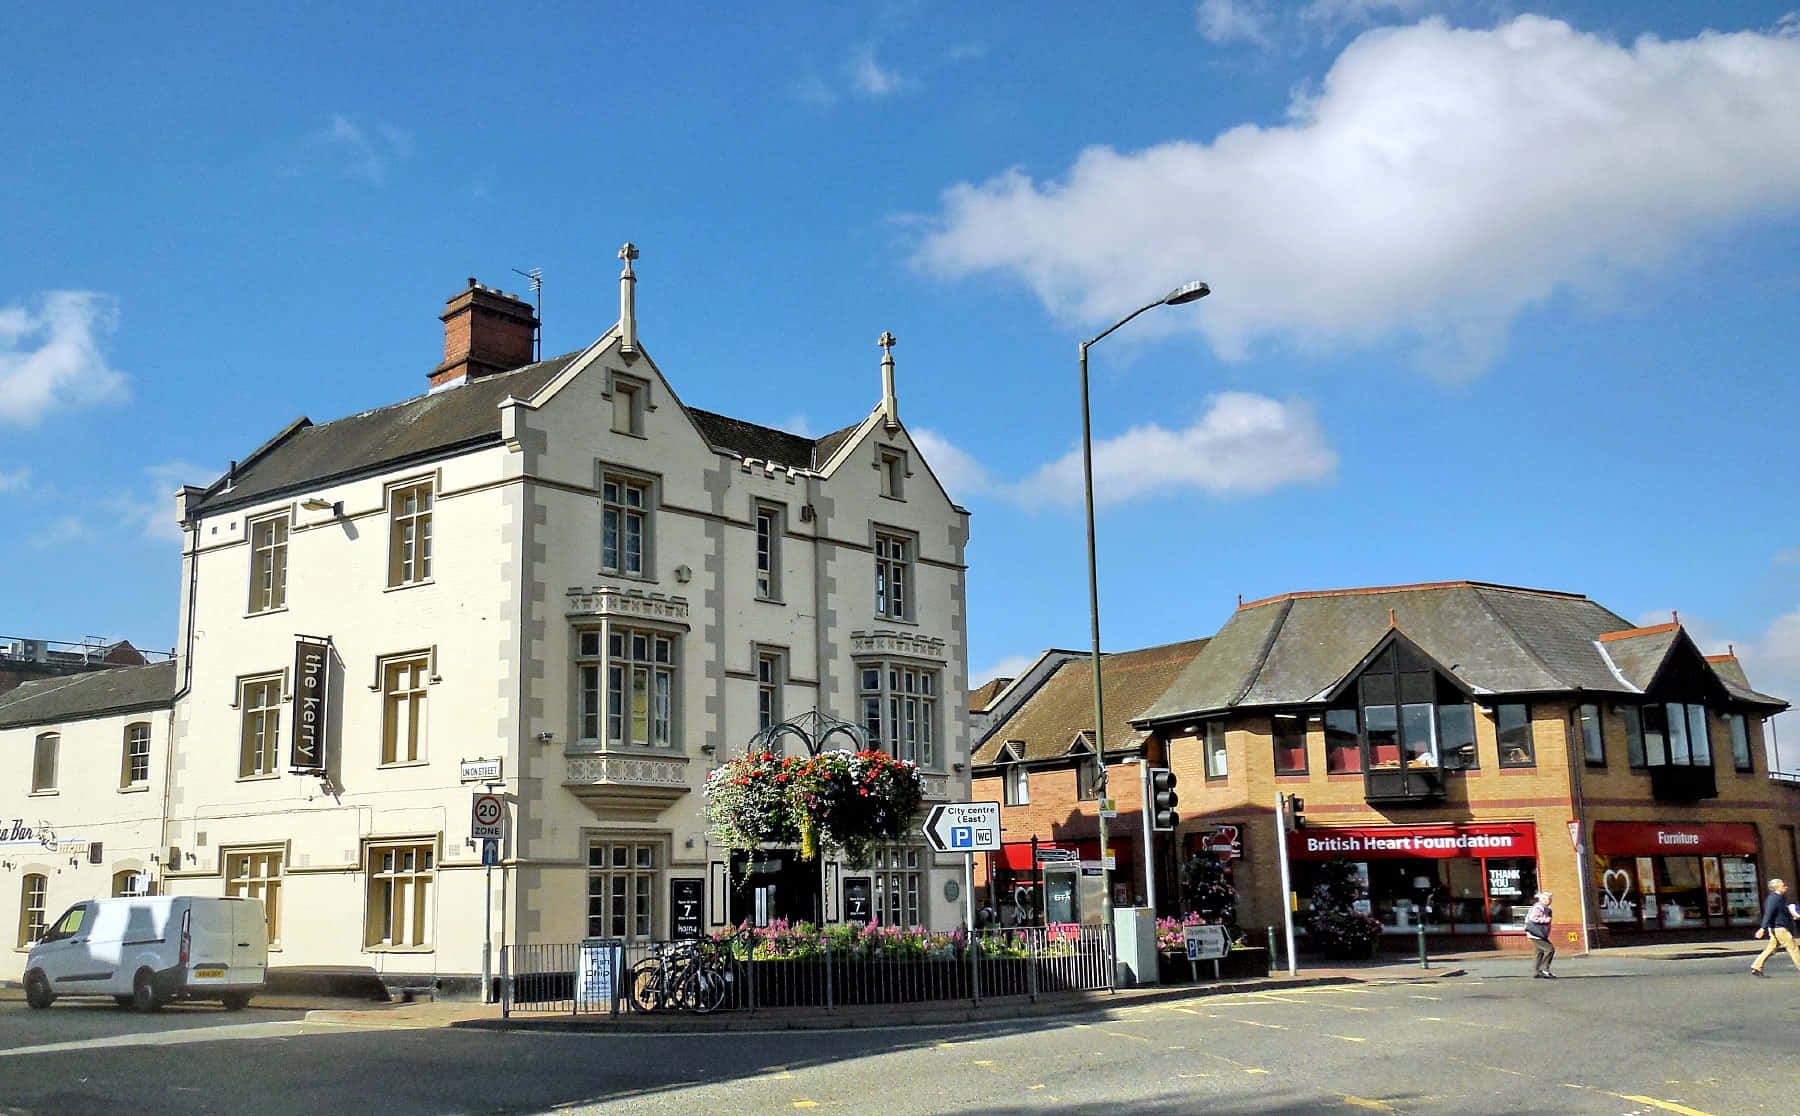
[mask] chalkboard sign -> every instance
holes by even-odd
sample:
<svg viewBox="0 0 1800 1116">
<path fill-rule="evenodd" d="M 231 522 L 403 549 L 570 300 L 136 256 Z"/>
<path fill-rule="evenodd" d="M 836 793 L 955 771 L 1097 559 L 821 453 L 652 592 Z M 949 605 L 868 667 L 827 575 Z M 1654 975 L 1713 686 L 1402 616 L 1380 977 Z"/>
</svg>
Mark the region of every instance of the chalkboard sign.
<svg viewBox="0 0 1800 1116">
<path fill-rule="evenodd" d="M 670 884 L 671 937 L 676 940 L 701 938 L 703 931 L 704 892 L 705 881 L 691 878 L 671 878 Z"/>
<path fill-rule="evenodd" d="M 848 876 L 843 879 L 844 910 L 843 921 L 865 924 L 871 921 L 874 915 L 873 882 L 872 877 L 860 876 Z"/>
</svg>

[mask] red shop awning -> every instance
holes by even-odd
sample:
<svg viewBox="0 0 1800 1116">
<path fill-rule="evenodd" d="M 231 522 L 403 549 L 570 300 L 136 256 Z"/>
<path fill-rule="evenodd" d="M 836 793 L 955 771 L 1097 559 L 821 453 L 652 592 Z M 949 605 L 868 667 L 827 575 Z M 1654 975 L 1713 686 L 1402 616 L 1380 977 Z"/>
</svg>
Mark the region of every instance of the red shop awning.
<svg viewBox="0 0 1800 1116">
<path fill-rule="evenodd" d="M 1593 824 L 1593 849 L 1597 854 L 1625 856 L 1755 855 L 1758 850 L 1756 826 L 1750 823 L 1688 823 L 1674 824 L 1600 821 Z"/>
</svg>

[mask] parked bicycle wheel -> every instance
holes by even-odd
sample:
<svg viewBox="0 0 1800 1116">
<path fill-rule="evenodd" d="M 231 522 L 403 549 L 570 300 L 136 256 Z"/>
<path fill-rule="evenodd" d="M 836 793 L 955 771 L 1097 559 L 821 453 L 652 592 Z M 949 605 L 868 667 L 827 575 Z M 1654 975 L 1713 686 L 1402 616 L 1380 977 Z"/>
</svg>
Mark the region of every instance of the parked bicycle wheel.
<svg viewBox="0 0 1800 1116">
<path fill-rule="evenodd" d="M 696 968 L 692 981 L 692 997 L 691 1010 L 700 1014 L 709 1013 L 722 1006 L 729 988 L 728 976 L 722 969 L 711 965 L 703 965 Z"/>
<path fill-rule="evenodd" d="M 635 1010 L 646 1012 L 658 1011 L 664 1005 L 665 993 L 664 965 L 660 959 L 653 957 L 640 961 L 632 968 L 629 989 L 630 1002 Z"/>
</svg>

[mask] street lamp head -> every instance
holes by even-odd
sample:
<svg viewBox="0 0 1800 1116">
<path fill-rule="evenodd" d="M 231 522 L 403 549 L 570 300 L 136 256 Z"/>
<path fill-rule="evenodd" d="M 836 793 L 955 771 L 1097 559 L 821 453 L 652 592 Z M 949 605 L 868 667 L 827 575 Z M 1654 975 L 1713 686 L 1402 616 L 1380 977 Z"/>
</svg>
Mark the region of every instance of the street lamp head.
<svg viewBox="0 0 1800 1116">
<path fill-rule="evenodd" d="M 1162 304 L 1170 306 L 1182 305 L 1193 302 L 1205 297 L 1211 293 L 1209 285 L 1202 281 L 1192 281 L 1177 287 L 1162 299 Z"/>
</svg>

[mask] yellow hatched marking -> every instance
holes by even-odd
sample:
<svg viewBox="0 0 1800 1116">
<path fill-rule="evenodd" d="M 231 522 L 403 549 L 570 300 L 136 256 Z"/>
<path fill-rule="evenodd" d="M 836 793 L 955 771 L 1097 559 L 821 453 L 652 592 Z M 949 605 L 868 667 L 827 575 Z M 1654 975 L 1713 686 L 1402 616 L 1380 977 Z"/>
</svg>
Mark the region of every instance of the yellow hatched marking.
<svg viewBox="0 0 1800 1116">
<path fill-rule="evenodd" d="M 1217 1075 L 1213 1073 L 1178 1073 L 1178 1079 L 1199 1079 L 1216 1077 Z"/>
<path fill-rule="evenodd" d="M 977 1066 L 988 1067 L 992 1067 L 995 1063 L 991 1060 L 976 1060 L 972 1063 Z"/>
<path fill-rule="evenodd" d="M 1410 998 L 1417 999 L 1435 1001 L 1441 1001 L 1443 997 L 1424 994 L 1410 994 Z"/>
<path fill-rule="evenodd" d="M 1331 1037 L 1346 1041 L 1361 1043 L 1366 1041 L 1366 1038 L 1325 1033 L 1327 1037 Z"/>
<path fill-rule="evenodd" d="M 1415 1019 L 1419 1021 L 1436 1022 L 1442 1022 L 1443 1020 L 1439 1017 L 1416 1016 Z"/>
<path fill-rule="evenodd" d="M 1398 1110 L 1390 1105 L 1380 1101 L 1348 1095 L 1340 1094 L 1343 1100 L 1353 1106 L 1388 1113 L 1394 1113 Z"/>
<path fill-rule="evenodd" d="M 1237 1019 L 1232 1017 L 1223 1017 L 1230 1021 L 1250 1026 L 1268 1029 L 1284 1030 L 1288 1029 L 1286 1026 L 1241 1019 Z"/>
<path fill-rule="evenodd" d="M 1473 1067 L 1520 1077 L 1533 1077 L 1534 1075 L 1510 1068 L 1490 1065 L 1460 1058 L 1451 1057 L 1447 1060 Z"/>
<path fill-rule="evenodd" d="M 1030 1091 L 1043 1090 L 1046 1086 L 1042 1084 L 1035 1084 L 1028 1087 Z"/>
<path fill-rule="evenodd" d="M 1148 1043 L 1150 1040 L 1142 1036 L 1119 1032 L 1108 1031 L 1107 1034 L 1114 1037 Z"/>
<path fill-rule="evenodd" d="M 793 1101 L 792 1106 L 796 1108 L 810 1108 L 818 1106 L 818 1102 L 809 1100 Z"/>
</svg>

